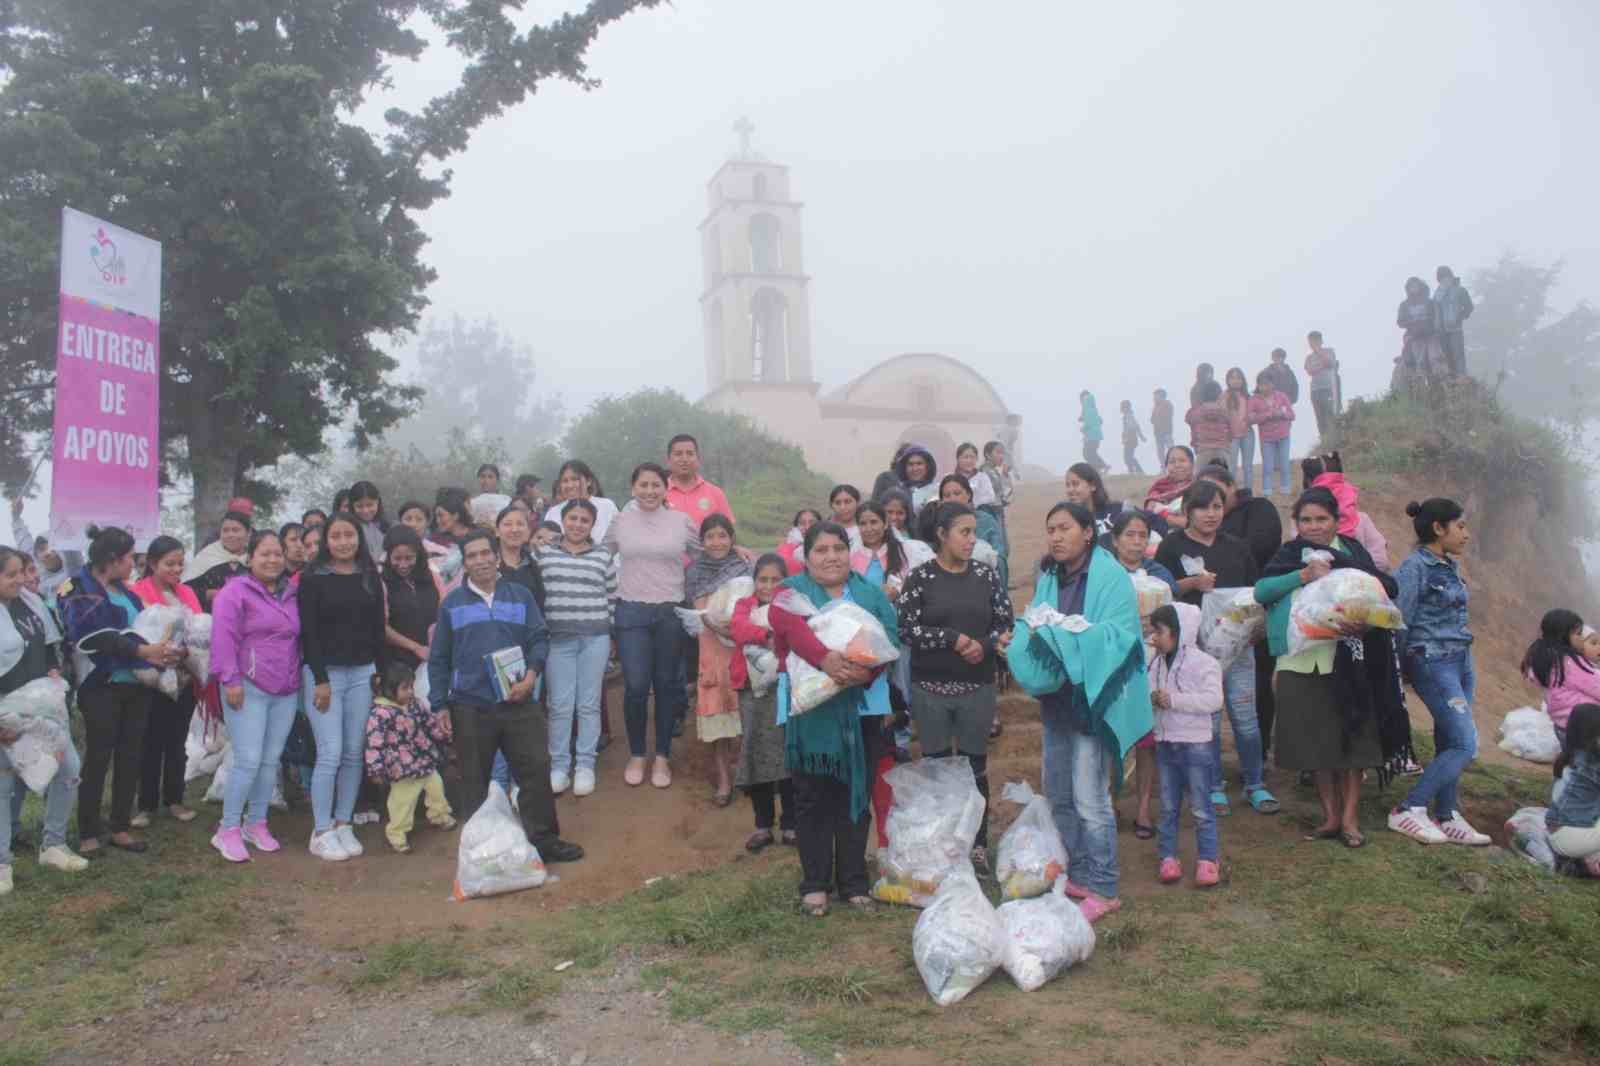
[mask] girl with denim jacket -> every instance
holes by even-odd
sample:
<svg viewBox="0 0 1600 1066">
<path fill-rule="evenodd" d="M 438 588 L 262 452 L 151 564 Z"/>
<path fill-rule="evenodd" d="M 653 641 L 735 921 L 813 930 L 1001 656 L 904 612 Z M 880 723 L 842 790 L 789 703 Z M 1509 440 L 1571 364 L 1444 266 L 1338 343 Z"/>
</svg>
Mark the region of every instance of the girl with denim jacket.
<svg viewBox="0 0 1600 1066">
<path fill-rule="evenodd" d="M 1600 704 L 1584 703 L 1574 708 L 1569 719 L 1561 753 L 1553 764 L 1553 773 L 1558 780 L 1565 779 L 1565 785 L 1546 813 L 1546 826 L 1551 832 L 1551 848 L 1560 855 L 1583 863 L 1589 876 L 1600 877 Z"/>
<path fill-rule="evenodd" d="M 1467 823 L 1456 801 L 1459 779 L 1476 755 L 1477 735 L 1473 714 L 1475 679 L 1468 614 L 1468 591 L 1455 561 L 1472 540 L 1461 505 L 1444 497 L 1408 504 L 1419 545 L 1395 572 L 1399 588 L 1397 600 L 1407 627 L 1396 634 L 1403 675 L 1427 707 L 1434 721 L 1435 756 L 1403 800 L 1388 816 L 1388 827 L 1424 844 L 1451 843 L 1486 847 L 1492 840 Z"/>
</svg>

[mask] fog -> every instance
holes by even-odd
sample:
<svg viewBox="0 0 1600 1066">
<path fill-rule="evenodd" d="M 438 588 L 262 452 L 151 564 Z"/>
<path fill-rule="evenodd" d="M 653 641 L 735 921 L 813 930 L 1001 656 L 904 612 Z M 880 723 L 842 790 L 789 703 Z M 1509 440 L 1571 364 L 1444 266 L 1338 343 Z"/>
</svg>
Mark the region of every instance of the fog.
<svg viewBox="0 0 1600 1066">
<path fill-rule="evenodd" d="M 706 214 L 705 182 L 735 148 L 734 120 L 751 118 L 757 152 L 790 166 L 795 197 L 805 202 L 805 268 L 810 275 L 814 365 L 828 388 L 901 351 L 938 351 L 974 364 L 1021 416 L 1026 459 L 1058 469 L 1079 457 L 1076 392 L 1091 388 L 1108 418 L 1106 456 L 1121 469 L 1114 410 L 1129 397 L 1145 422 L 1151 389 L 1163 384 L 1181 398 L 1199 360 L 1257 371 L 1277 345 L 1300 367 L 1306 330 L 1318 327 L 1341 356 L 1347 398 L 1385 388 L 1400 339 L 1393 318 L 1405 278 L 1447 263 L 1465 276 L 1506 249 L 1569 264 L 1558 304 L 1600 294 L 1600 228 L 1595 219 L 1598 14 L 1589 2 L 1290 5 L 939 4 L 906 0 L 679 0 L 606 29 L 588 57 L 599 91 L 554 85 L 481 129 L 454 161 L 453 197 L 424 216 L 435 282 L 430 315 L 490 316 L 539 353 L 540 379 L 576 412 L 598 395 L 654 383 L 704 393 L 697 225 Z M 372 119 L 393 102 L 415 106 L 450 83 L 457 63 L 437 46 L 421 62 L 395 66 L 395 90 L 363 112 Z M 1312 418 L 1302 391 L 1301 426 Z"/>
</svg>

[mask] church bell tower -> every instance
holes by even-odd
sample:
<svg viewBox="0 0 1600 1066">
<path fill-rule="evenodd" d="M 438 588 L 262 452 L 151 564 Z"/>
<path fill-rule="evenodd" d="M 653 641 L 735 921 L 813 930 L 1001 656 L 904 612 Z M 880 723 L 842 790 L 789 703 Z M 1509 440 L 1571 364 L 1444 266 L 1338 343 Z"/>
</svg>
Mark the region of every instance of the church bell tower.
<svg viewBox="0 0 1600 1066">
<path fill-rule="evenodd" d="M 808 278 L 802 269 L 801 204 L 791 198 L 788 168 L 763 159 L 751 148 L 752 123 L 742 117 L 734 127 L 740 146 L 707 183 L 709 213 L 700 225 L 703 273 L 701 308 L 704 335 L 708 399 L 731 399 L 718 393 L 762 391 L 763 386 L 801 387 L 814 396 L 816 391 L 811 348 Z"/>
</svg>

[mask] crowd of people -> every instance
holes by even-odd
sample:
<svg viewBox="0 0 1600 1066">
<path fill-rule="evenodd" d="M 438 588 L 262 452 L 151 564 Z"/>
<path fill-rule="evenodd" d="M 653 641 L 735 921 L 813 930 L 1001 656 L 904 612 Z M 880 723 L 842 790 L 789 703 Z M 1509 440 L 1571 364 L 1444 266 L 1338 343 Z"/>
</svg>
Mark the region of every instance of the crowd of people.
<svg viewBox="0 0 1600 1066">
<path fill-rule="evenodd" d="M 1276 505 L 1252 493 L 1221 441 L 1203 451 L 1168 442 L 1163 472 L 1138 504 L 1112 500 L 1095 461 L 1073 464 L 1044 523 L 1045 555 L 1026 563 L 1031 605 L 1077 619 L 1071 670 L 1012 606 L 1008 512 L 1017 482 L 1001 443 L 963 444 L 945 476 L 927 447 L 903 444 L 870 491 L 835 485 L 824 508 L 801 507 L 783 541 L 760 553 L 742 542 L 726 493 L 700 475 L 700 443 L 685 434 L 668 441 L 664 463 L 640 462 L 618 507 L 580 459 L 562 465 L 550 500 L 527 474 L 505 495 L 493 465 L 477 471 L 477 493 L 454 487 L 388 512 L 379 487 L 365 480 L 280 528 L 258 527 L 250 500 L 233 500 L 212 541 L 193 552 L 167 535 L 141 547 L 121 529 L 94 530 L 81 563 L 18 530 L 19 549 L 0 550 L 0 697 L 44 676 L 70 678 L 84 725 L 84 753 L 68 750 L 46 792 L 39 862 L 70 872 L 103 847 L 141 853 L 152 817 L 196 818 L 184 795 L 184 744 L 194 719 L 221 722 L 234 752 L 212 845 L 230 863 L 281 849 L 268 821 L 281 767 L 304 784 L 312 816 L 309 852 L 330 863 L 362 856 L 362 815 L 384 804 L 386 843 L 407 852 L 418 805 L 440 830 L 479 808 L 494 781 L 512 792 L 525 832 L 547 863 L 579 861 L 584 849 L 561 836 L 556 796 L 592 794 L 609 729 L 604 683 L 614 655 L 623 679 L 624 787 L 674 787 L 673 742 L 688 730 L 712 750 L 712 801 L 726 807 L 742 789 L 754 820 L 744 848 L 797 847 L 802 907 L 820 917 L 832 899 L 871 908 L 865 855 L 875 815 L 880 845 L 891 796 L 883 775 L 911 758 L 965 757 L 986 805 L 999 690 L 1012 682 L 1039 700 L 1043 788 L 1069 856 L 1067 889 L 1092 921 L 1120 908 L 1117 824 L 1110 787 L 1129 751 L 1135 760 L 1134 834 L 1159 840 L 1158 879 L 1179 882 L 1178 827 L 1185 804 L 1196 821 L 1196 886 L 1219 882 L 1219 820 L 1233 803 L 1220 754 L 1223 715 L 1233 735 L 1241 800 L 1262 817 L 1279 813 L 1267 765 L 1313 777 L 1322 812 L 1307 838 L 1364 846 L 1357 804 L 1367 775 L 1419 774 L 1387 826 L 1422 843 L 1488 844 L 1458 806 L 1457 783 L 1475 755 L 1473 641 L 1458 560 L 1471 541 L 1463 507 L 1442 497 L 1410 506 L 1417 546 L 1396 566 L 1335 452 L 1304 460 L 1287 538 Z M 1570 610 L 1550 614 L 1524 665 L 1561 732 L 1566 789 L 1550 815 L 1556 848 L 1600 871 L 1600 642 Z M 1346 567 L 1373 576 L 1399 607 L 1406 625 L 1291 650 L 1286 634 L 1295 591 Z M 210 670 L 173 692 L 151 687 L 140 674 L 184 667 L 184 649 L 135 631 L 142 608 L 159 604 L 211 619 Z M 1247 589 L 1266 614 L 1266 640 L 1224 664 L 1195 640 L 1208 593 Z M 807 617 L 840 599 L 876 621 L 899 657 L 872 667 L 825 644 Z M 8 891 L 23 788 L 0 750 L 0 891 Z M 1413 762 L 1402 684 L 1409 683 L 1433 716 L 1436 754 L 1424 769 Z M 831 695 L 800 713 L 789 680 L 801 668 L 825 675 Z M 1249 411 L 1276 410 L 1282 358 L 1259 377 Z M 1143 611 L 1135 581 L 1167 589 L 1171 603 Z M 987 814 L 971 858 L 988 870 Z M 1194 397 L 1214 404 L 1222 388 L 1203 374 Z M 1230 396 L 1245 386 L 1236 370 L 1224 377 Z M 78 849 L 65 836 L 75 801 Z M 685 615 L 704 619 L 691 638 Z"/>
</svg>

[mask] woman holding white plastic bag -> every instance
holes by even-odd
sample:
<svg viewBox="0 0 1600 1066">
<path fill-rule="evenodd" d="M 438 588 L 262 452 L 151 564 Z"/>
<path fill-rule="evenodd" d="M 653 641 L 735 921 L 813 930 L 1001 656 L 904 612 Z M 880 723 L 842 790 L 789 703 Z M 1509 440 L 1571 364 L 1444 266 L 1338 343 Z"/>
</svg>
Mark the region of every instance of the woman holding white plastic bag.
<svg viewBox="0 0 1600 1066">
<path fill-rule="evenodd" d="M 23 587 L 24 556 L 12 548 L 0 548 L 0 696 L 11 694 L 30 682 L 48 677 L 60 679 L 62 636 L 43 601 Z M 69 743 L 62 754 L 61 765 L 44 790 L 45 808 L 39 863 L 67 872 L 82 871 L 89 863 L 66 847 L 66 830 L 79 785 L 80 761 L 76 749 Z M 6 749 L 19 738 L 0 729 L 0 897 L 11 893 L 13 886 L 11 846 L 28 789 L 13 768 Z"/>
<path fill-rule="evenodd" d="M 263 530 L 252 533 L 247 550 L 248 572 L 225 585 L 213 605 L 212 672 L 222 689 L 225 721 L 234 757 L 224 787 L 222 820 L 210 843 L 230 862 L 250 861 L 247 844 L 263 852 L 277 852 L 281 846 L 267 828 L 268 809 L 282 754 L 298 709 L 301 678 L 299 587 L 287 578 L 281 542 L 275 532 Z"/>
<path fill-rule="evenodd" d="M 136 814 L 129 823 L 136 828 L 147 828 L 159 806 L 165 805 L 176 820 L 189 823 L 198 813 L 184 804 L 185 743 L 196 704 L 196 690 L 187 673 L 180 672 L 181 685 L 176 698 L 159 689 L 152 693 L 150 717 L 143 750 Z M 181 580 L 185 564 L 185 549 L 177 539 L 163 535 L 152 539 L 145 554 L 144 577 L 130 587 L 148 607 L 160 604 L 183 608 L 196 616 L 204 613 L 196 592 Z M 193 680 L 203 687 L 207 678 L 198 678 Z"/>
<path fill-rule="evenodd" d="M 1131 574 L 1142 574 L 1165 585 L 1173 598 L 1178 595 L 1177 582 L 1165 566 L 1146 555 L 1153 520 L 1145 511 L 1124 509 L 1115 514 L 1101 543 L 1108 543 L 1119 563 Z M 1134 835 L 1140 839 L 1152 839 L 1156 834 L 1150 811 L 1156 778 L 1156 740 L 1152 732 L 1135 744 L 1135 777 L 1136 811 L 1133 823 Z M 1153 608 L 1146 605 L 1158 598 L 1140 589 L 1140 582 L 1136 578 L 1135 587 L 1139 599 L 1142 624 Z"/>
<path fill-rule="evenodd" d="M 716 772 L 715 806 L 726 807 L 733 801 L 732 771 L 742 730 L 737 692 L 746 678 L 746 666 L 742 654 L 725 642 L 726 626 L 721 633 L 709 620 L 699 629 L 695 717 L 697 739 L 711 745 Z M 692 559 L 685 572 L 685 598 L 697 609 L 705 610 L 714 593 L 735 579 L 751 577 L 751 565 L 737 551 L 733 524 L 725 515 L 712 513 L 701 523 L 699 533 L 702 551 Z"/>
<path fill-rule="evenodd" d="M 816 918 L 827 915 L 830 889 L 858 909 L 873 909 L 864 858 L 869 830 L 869 796 L 883 716 L 889 713 L 888 685 L 882 673 L 854 663 L 822 644 L 808 626 L 806 616 L 781 607 L 784 593 L 798 593 L 818 608 L 845 597 L 876 617 L 893 646 L 899 647 L 895 609 L 879 588 L 850 571 L 850 535 L 834 522 L 814 524 L 805 537 L 806 573 L 789 578 L 768 613 L 780 665 L 780 714 L 784 714 L 788 689 L 787 662 L 790 651 L 846 689 L 807 713 L 787 718 L 785 763 L 794 782 L 797 833 L 802 865 L 801 897 L 804 910 Z"/>
</svg>

